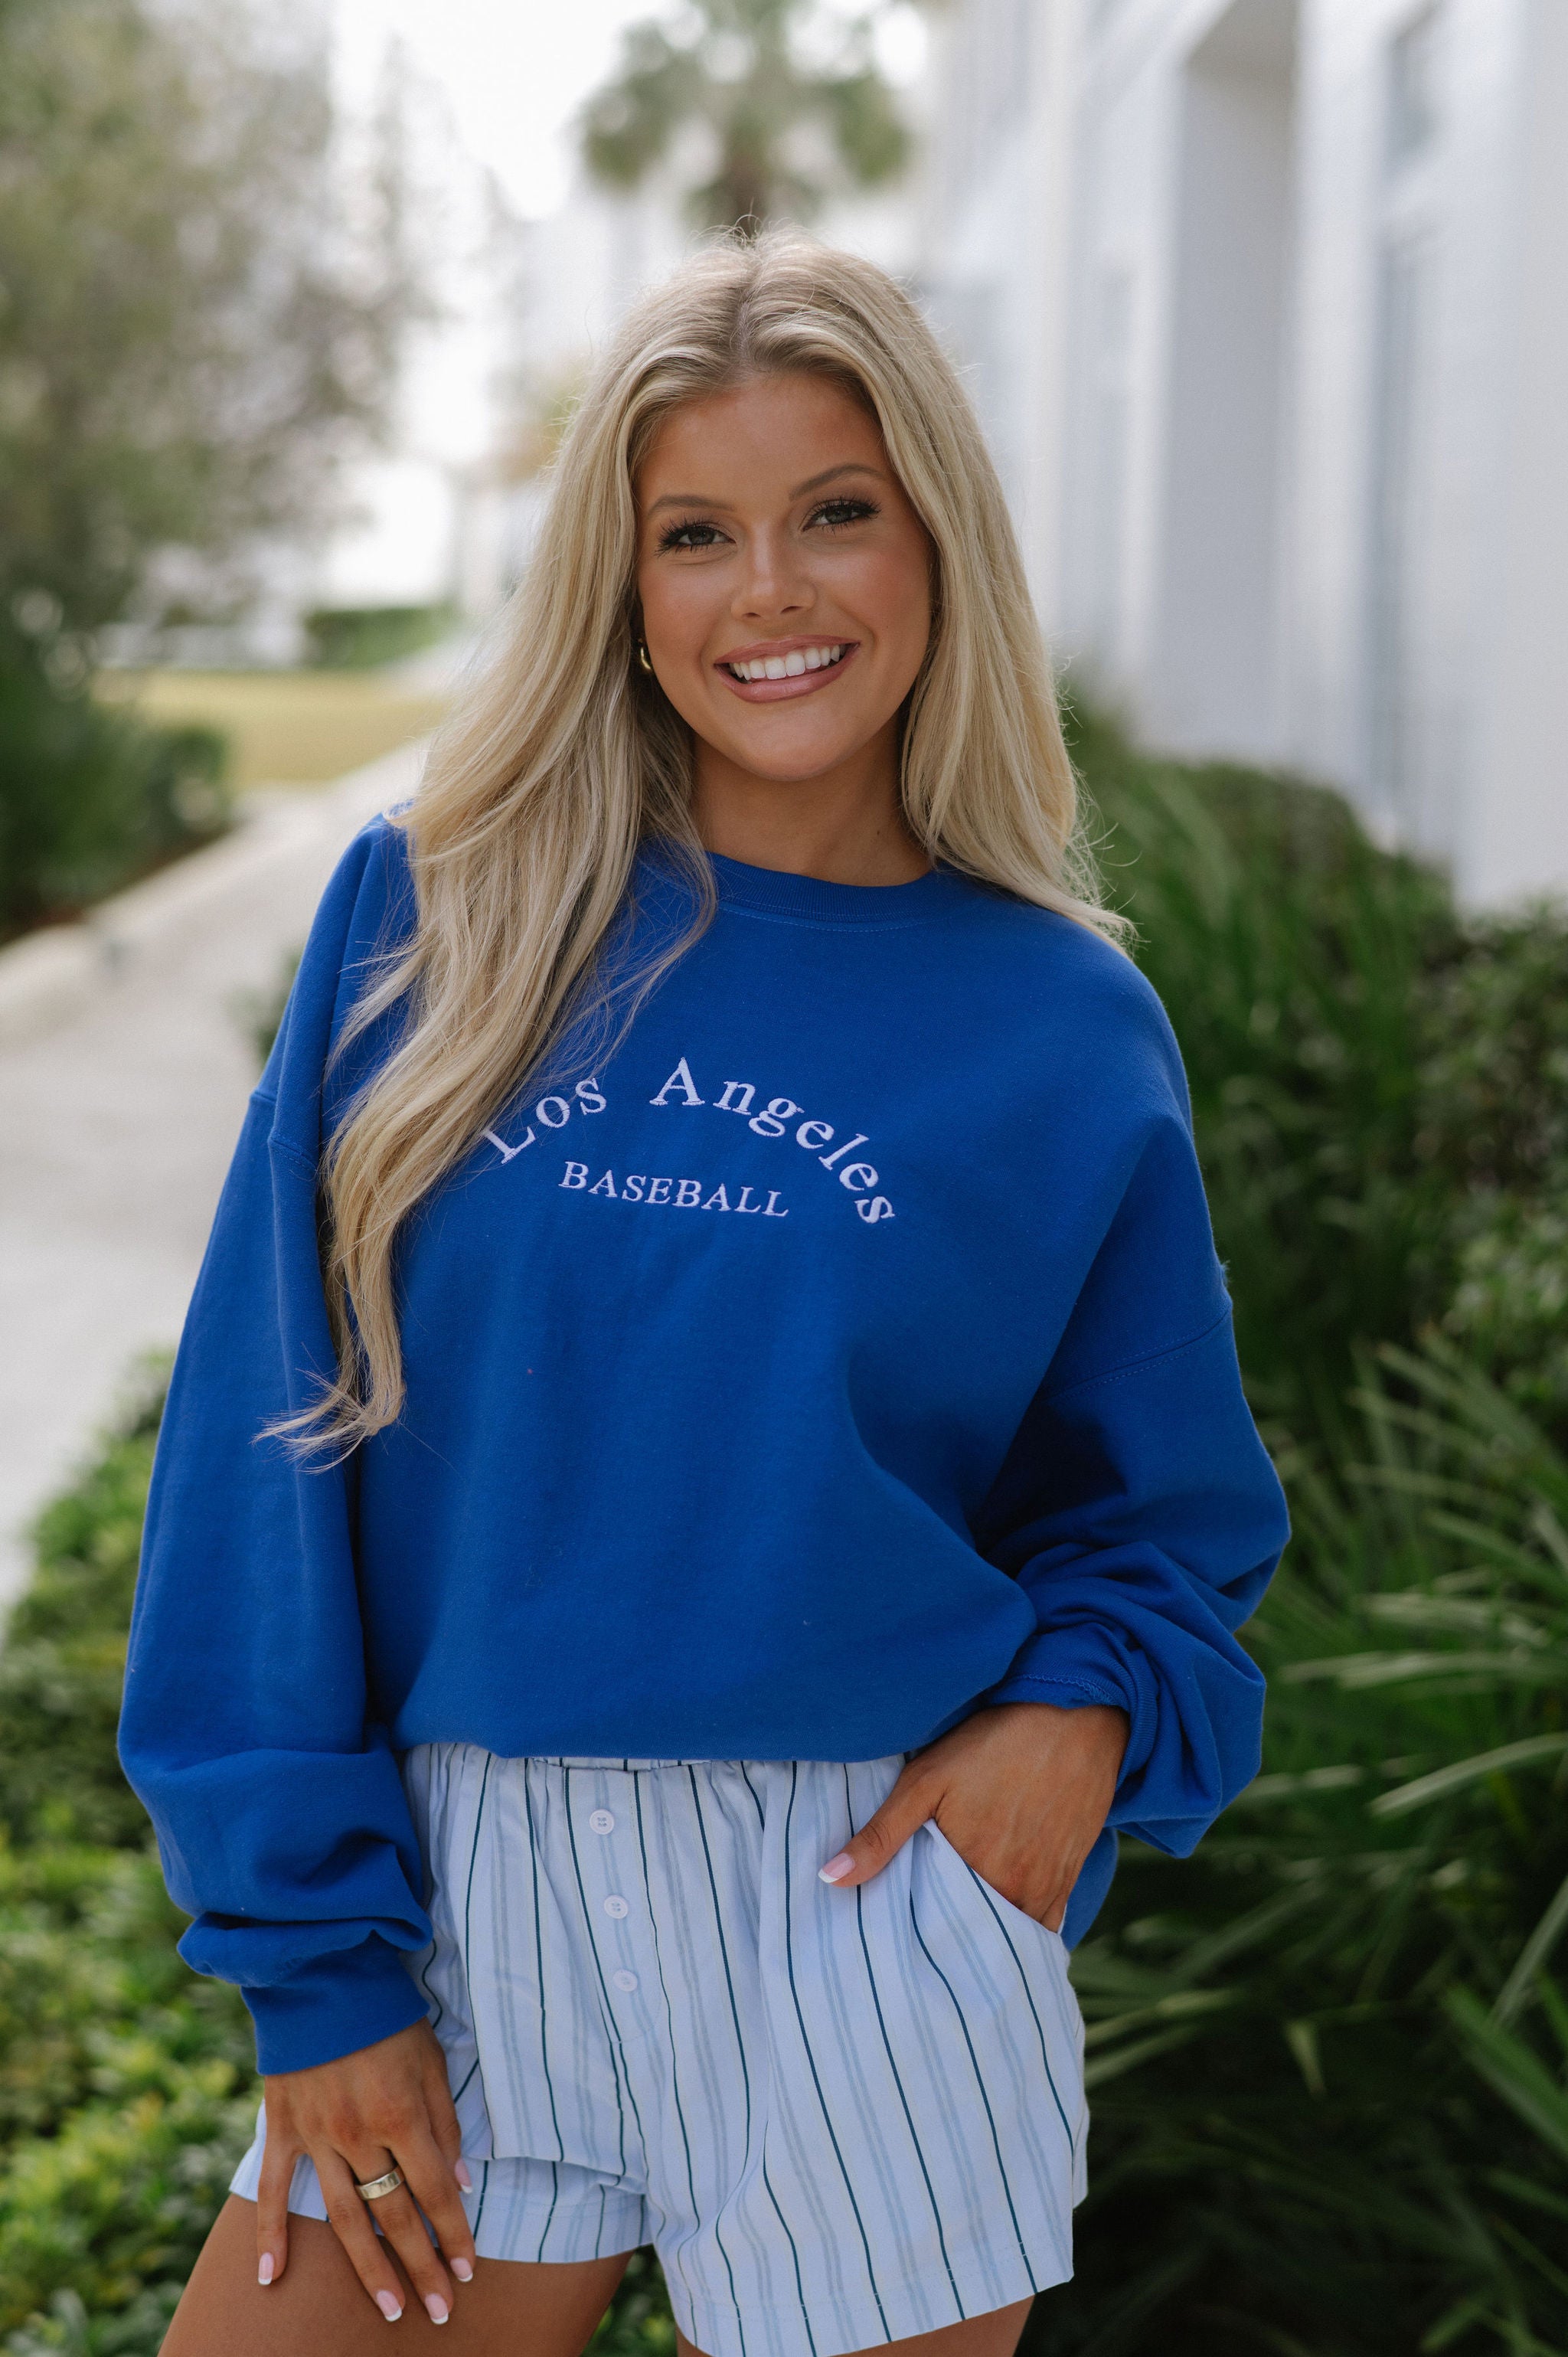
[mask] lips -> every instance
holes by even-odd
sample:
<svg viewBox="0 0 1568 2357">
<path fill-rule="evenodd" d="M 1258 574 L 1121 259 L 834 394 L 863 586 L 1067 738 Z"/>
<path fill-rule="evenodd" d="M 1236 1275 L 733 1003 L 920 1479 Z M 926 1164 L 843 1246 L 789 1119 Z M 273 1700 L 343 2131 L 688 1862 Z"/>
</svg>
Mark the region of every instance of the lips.
<svg viewBox="0 0 1568 2357">
<path fill-rule="evenodd" d="M 788 700 L 820 691 L 840 676 L 858 652 L 859 641 L 822 638 L 768 641 L 734 650 L 714 666 L 726 685 L 744 701 L 759 704 Z M 765 663 L 778 667 L 792 663 L 797 667 L 775 676 L 741 677 L 733 666 L 744 666 L 746 671 L 757 671 Z"/>
</svg>

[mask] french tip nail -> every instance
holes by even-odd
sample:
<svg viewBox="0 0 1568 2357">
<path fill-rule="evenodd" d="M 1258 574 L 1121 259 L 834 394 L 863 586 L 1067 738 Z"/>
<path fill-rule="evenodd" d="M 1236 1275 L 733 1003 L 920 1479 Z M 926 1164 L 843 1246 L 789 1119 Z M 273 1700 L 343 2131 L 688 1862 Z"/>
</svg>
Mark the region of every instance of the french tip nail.
<svg viewBox="0 0 1568 2357">
<path fill-rule="evenodd" d="M 258 2283 L 263 2287 L 271 2284 L 274 2278 L 274 2255 L 270 2253 L 263 2253 L 261 2256 L 258 2267 Z"/>
<path fill-rule="evenodd" d="M 460 2157 L 455 2166 L 454 2173 L 456 2180 L 462 2190 L 467 2191 L 472 2190 L 472 2178 L 465 2161 Z"/>
<path fill-rule="evenodd" d="M 433 2294 L 426 2298 L 424 2304 L 433 2324 L 443 2325 L 448 2320 L 449 2311 L 446 2304 L 438 2295 Z"/>
<path fill-rule="evenodd" d="M 473 2280 L 473 2268 L 469 2261 L 465 2257 L 458 2257 L 451 2261 L 452 2271 L 460 2282 L 468 2283 Z"/>
<path fill-rule="evenodd" d="M 854 1862 L 849 1852 L 841 1852 L 830 1859 L 819 1870 L 819 1878 L 828 1883 L 835 1883 L 842 1879 L 853 1870 Z"/>
<path fill-rule="evenodd" d="M 383 2290 L 375 2294 L 376 2304 L 388 2322 L 400 2320 L 403 2312 L 402 2308 L 392 2293 Z"/>
</svg>

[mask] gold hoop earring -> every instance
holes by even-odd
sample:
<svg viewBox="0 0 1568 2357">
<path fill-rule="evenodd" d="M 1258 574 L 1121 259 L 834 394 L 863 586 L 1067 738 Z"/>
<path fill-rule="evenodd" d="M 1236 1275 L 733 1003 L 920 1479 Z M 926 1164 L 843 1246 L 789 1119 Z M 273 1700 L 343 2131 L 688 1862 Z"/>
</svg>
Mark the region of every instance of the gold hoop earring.
<svg viewBox="0 0 1568 2357">
<path fill-rule="evenodd" d="M 637 642 L 637 654 L 639 666 L 644 673 L 652 675 L 653 668 L 645 643 L 639 639 Z"/>
</svg>

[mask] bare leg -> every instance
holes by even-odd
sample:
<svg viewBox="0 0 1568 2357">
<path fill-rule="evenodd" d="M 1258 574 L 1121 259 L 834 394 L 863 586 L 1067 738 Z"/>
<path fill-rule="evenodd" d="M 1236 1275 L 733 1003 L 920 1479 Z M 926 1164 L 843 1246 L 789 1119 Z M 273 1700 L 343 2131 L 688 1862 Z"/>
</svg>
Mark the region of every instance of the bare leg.
<svg viewBox="0 0 1568 2357">
<path fill-rule="evenodd" d="M 295 2215 L 289 2220 L 289 2261 L 282 2278 L 264 2289 L 257 2282 L 255 2204 L 231 2195 L 209 2234 L 162 2347 L 162 2357 L 413 2357 L 438 2351 L 449 2357 L 580 2357 L 625 2271 L 628 2252 L 577 2264 L 551 2265 L 479 2260 L 472 2285 L 457 2287 L 451 2321 L 437 2329 L 410 2293 L 392 2343 L 385 2342 L 386 2321 L 371 2302 L 330 2226 Z"/>
<path fill-rule="evenodd" d="M 1034 2302 L 1030 2298 L 1010 2306 L 896 2342 L 878 2344 L 875 2350 L 856 2353 L 858 2357 L 1013 2357 Z M 677 2357 L 703 2357 L 677 2330 Z"/>
</svg>

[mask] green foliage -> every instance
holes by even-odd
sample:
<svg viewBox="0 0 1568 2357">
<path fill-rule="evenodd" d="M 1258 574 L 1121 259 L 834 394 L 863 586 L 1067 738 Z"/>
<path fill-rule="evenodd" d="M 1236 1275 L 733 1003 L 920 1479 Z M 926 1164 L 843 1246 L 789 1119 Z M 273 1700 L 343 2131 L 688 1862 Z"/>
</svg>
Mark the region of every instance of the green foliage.
<svg viewBox="0 0 1568 2357">
<path fill-rule="evenodd" d="M 237 600 L 248 584 L 257 536 L 315 522 L 346 437 L 381 424 L 399 330 L 419 297 L 401 232 L 401 187 L 393 125 L 352 221 L 336 201 L 327 51 L 298 14 L 231 0 L 211 6 L 126 0 L 13 0 L 0 14 L 0 597 L 41 589 L 57 597 L 73 629 L 97 629 L 142 590 L 156 607 L 176 597 L 176 577 L 149 582 L 154 554 L 177 548 L 181 595 L 194 587 L 190 552 L 205 559 L 205 591 Z"/>
<path fill-rule="evenodd" d="M 152 2354 L 255 2123 L 250 2028 L 236 1992 L 190 1976 L 173 1951 L 182 1922 L 165 1897 L 156 1857 L 143 1851 L 72 1850 L 55 1846 L 0 1857 L 0 2327 L 9 2356 L 50 2347 Z"/>
<path fill-rule="evenodd" d="M 456 610 L 448 602 L 431 605 L 317 608 L 303 618 L 311 646 L 311 660 L 317 667 L 328 669 L 367 669 L 392 662 L 435 644 L 454 626 Z"/>
<path fill-rule="evenodd" d="M 1371 844 L 1346 803 L 1327 790 L 1221 766 L 1187 766 L 1135 753 L 1113 725 L 1076 713 L 1069 735 L 1090 794 L 1111 893 L 1139 927 L 1138 958 L 1167 1006 L 1185 1056 L 1216 1232 L 1236 1301 L 1238 1340 L 1254 1405 L 1302 1437 L 1335 1437 L 1358 1344 L 1412 1340 L 1433 1321 L 1464 1342 L 1516 1397 L 1568 1434 L 1568 1351 L 1563 1311 L 1568 1289 L 1568 919 L 1550 908 L 1511 921 L 1461 920 L 1437 875 Z"/>
<path fill-rule="evenodd" d="M 83 908 L 222 827 L 223 741 L 206 729 L 159 730 L 92 700 L 93 632 L 134 608 L 142 619 L 231 616 L 247 603 L 268 537 L 319 522 L 340 457 L 381 426 L 402 325 L 424 302 L 404 241 L 398 121 L 385 114 L 350 222 L 337 201 L 327 50 L 292 7 L 262 11 L 252 1 L 13 0 L 0 9 L 0 938 Z"/>
<path fill-rule="evenodd" d="M 1265 1771 L 1191 1862 L 1176 1866 L 1129 1843 L 1107 1910 L 1073 1961 L 1088 2033 L 1095 2151 L 1074 2285 L 1041 2301 L 1039 2328 L 1061 2357 L 1158 2349 L 1171 2357 L 1302 2350 L 1339 2357 L 1568 2348 L 1568 2278 L 1560 2263 L 1568 2193 L 1563 2003 L 1547 1974 L 1567 1922 L 1568 1462 L 1479 1375 L 1442 1348 L 1422 1358 L 1391 1351 L 1360 1394 L 1362 1461 L 1325 1476 L 1288 1464 L 1298 1534 L 1293 1556 L 1250 1632 L 1272 1681 Z"/>
<path fill-rule="evenodd" d="M 146 1818 L 118 1768 L 115 1738 L 142 1524 L 161 1405 L 161 1381 L 149 1368 L 120 1426 L 74 1484 L 45 1511 L 36 1526 L 34 1576 L 11 1613 L 0 1663 L 0 1826 L 13 1844 L 44 1857 L 50 1843 L 141 1846 L 147 1837 Z"/>
<path fill-rule="evenodd" d="M 593 2357 L 674 2357 L 676 2331 L 660 2269 L 651 2247 L 633 2253 L 611 2305 L 589 2345 Z"/>
<path fill-rule="evenodd" d="M 625 33 L 618 73 L 590 98 L 583 115 L 583 154 L 592 175 L 611 188 L 638 188 L 671 156 L 681 134 L 700 126 L 718 151 L 714 177 L 686 192 L 687 210 L 698 227 L 721 228 L 785 218 L 810 220 L 834 188 L 877 187 L 897 177 L 908 160 L 911 142 L 889 87 L 873 61 L 870 16 L 836 21 L 808 0 L 698 0 L 682 21 L 639 21 Z M 825 142 L 829 169 L 813 169 L 800 162 L 800 130 L 813 131 Z"/>
<path fill-rule="evenodd" d="M 1468 928 L 1464 952 L 1438 971 L 1431 988 L 1418 1144 L 1454 1190 L 1455 1207 L 1449 1232 L 1457 1254 L 1456 1280 L 1444 1314 L 1444 1329 L 1503 1381 L 1511 1396 L 1568 1430 L 1568 929 L 1561 912 L 1544 908 L 1525 918 L 1480 921 Z"/>
<path fill-rule="evenodd" d="M 43 626 L 31 632 L 0 624 L 0 940 L 42 921 L 69 915 L 222 830 L 230 813 L 222 780 L 228 755 L 223 738 L 209 729 L 154 729 L 133 714 L 96 703 L 89 690 L 87 660 L 77 641 L 52 626 L 56 609 L 41 591 L 16 602 Z"/>
<path fill-rule="evenodd" d="M 152 2357 L 253 2124 L 255 2104 L 250 2026 L 236 1991 L 190 1975 L 174 1951 L 183 1920 L 168 1902 L 144 1813 L 117 1768 L 114 1735 L 137 1549 L 158 1413 L 157 1376 L 153 1374 L 98 1458 L 40 1520 L 36 1578 L 14 1610 L 0 1674 L 0 2345 L 13 2357 L 58 2348 L 107 2357 Z"/>
</svg>

